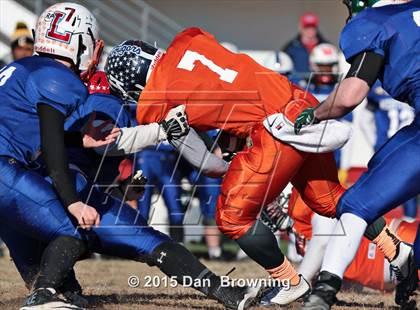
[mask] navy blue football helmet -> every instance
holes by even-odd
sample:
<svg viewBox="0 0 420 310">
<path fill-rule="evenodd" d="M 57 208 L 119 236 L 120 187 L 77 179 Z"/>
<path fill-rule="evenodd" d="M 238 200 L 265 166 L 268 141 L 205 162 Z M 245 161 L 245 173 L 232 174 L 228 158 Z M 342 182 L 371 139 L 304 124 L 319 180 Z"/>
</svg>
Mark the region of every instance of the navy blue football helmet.
<svg viewBox="0 0 420 310">
<path fill-rule="evenodd" d="M 162 56 L 163 52 L 159 49 L 143 41 L 137 40 L 126 40 L 112 49 L 106 61 L 105 70 L 110 86 L 111 92 L 124 100 L 137 102 L 141 92 L 145 87 L 147 79 L 150 74 L 154 64 Z"/>
</svg>

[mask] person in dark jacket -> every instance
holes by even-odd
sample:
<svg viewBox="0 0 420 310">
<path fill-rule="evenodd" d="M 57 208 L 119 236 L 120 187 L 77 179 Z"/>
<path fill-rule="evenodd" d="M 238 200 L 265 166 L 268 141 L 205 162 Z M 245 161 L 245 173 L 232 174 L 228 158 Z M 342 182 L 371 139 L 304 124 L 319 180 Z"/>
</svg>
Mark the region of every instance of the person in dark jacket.
<svg viewBox="0 0 420 310">
<path fill-rule="evenodd" d="M 318 27 L 319 25 L 319 19 L 317 15 L 313 13 L 305 13 L 300 17 L 299 34 L 293 39 L 287 43 L 283 49 L 292 59 L 294 64 L 294 75 L 298 78 L 303 78 L 310 73 L 309 59 L 309 55 L 314 47 L 319 44 L 324 43 L 328 43 L 323 37 L 319 31 Z"/>
</svg>

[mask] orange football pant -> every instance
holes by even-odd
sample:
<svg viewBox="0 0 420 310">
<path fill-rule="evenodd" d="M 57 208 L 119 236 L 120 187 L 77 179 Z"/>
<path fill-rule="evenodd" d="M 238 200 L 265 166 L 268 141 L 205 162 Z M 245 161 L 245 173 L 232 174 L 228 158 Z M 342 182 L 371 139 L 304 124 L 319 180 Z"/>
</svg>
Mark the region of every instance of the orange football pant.
<svg viewBox="0 0 420 310">
<path fill-rule="evenodd" d="M 216 216 L 216 221 L 221 232 L 232 239 L 237 239 L 244 235 L 256 220 L 262 207 L 273 201 L 283 190 L 290 181 L 308 206 L 315 212 L 328 217 L 335 217 L 336 204 L 344 191 L 338 180 L 337 169 L 332 153 L 316 154 L 302 152 L 274 138 L 261 124 L 255 127 L 250 136 L 252 143 L 235 156 L 223 181 L 217 205 Z"/>
</svg>

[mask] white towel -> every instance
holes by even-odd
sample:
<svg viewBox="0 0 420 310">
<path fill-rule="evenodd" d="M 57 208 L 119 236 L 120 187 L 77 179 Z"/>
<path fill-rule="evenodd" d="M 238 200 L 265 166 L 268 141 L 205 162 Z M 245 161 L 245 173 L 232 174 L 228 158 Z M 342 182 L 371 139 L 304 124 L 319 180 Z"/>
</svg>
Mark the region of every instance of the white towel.
<svg viewBox="0 0 420 310">
<path fill-rule="evenodd" d="M 312 153 L 324 153 L 336 150 L 344 146 L 350 138 L 352 131 L 350 126 L 336 120 L 327 120 L 310 126 L 306 126 L 301 129 L 300 133 L 296 135 L 294 132 L 294 124 L 281 113 L 271 115 L 265 119 L 263 123 L 266 129 L 276 138 L 292 146 L 301 151 Z"/>
</svg>

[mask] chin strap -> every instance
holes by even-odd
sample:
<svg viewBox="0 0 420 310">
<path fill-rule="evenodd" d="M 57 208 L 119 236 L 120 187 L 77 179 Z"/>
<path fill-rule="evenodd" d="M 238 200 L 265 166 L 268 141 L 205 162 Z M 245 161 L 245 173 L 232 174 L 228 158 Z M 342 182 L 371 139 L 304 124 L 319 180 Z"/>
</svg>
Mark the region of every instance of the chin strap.
<svg viewBox="0 0 420 310">
<path fill-rule="evenodd" d="M 85 82 L 89 81 L 95 72 L 98 64 L 99 64 L 100 59 L 104 46 L 104 41 L 102 40 L 96 40 L 95 43 L 95 49 L 92 56 L 92 59 L 87 69 L 88 70 L 83 71 L 80 75 L 81 80 Z"/>
<path fill-rule="evenodd" d="M 346 23 L 348 23 L 350 19 L 351 19 L 353 14 L 352 9 L 352 5 L 351 0 L 343 0 L 342 2 L 345 4 L 348 10 L 349 14 L 346 20 Z"/>
</svg>

